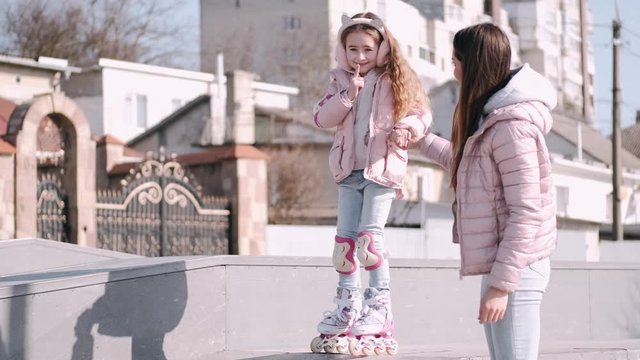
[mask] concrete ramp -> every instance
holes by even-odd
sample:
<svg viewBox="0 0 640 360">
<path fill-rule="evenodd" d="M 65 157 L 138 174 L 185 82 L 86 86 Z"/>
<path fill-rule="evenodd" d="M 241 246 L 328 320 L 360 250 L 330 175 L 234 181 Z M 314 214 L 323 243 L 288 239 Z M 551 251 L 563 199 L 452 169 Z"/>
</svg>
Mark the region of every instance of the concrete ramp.
<svg viewBox="0 0 640 360">
<path fill-rule="evenodd" d="M 309 354 L 308 343 L 316 335 L 315 328 L 324 310 L 332 310 L 337 276 L 328 258 L 300 257 L 241 257 L 237 256 L 148 258 L 37 239 L 0 240 L 0 359 L 42 360 L 63 359 L 236 359 L 245 358 L 288 359 L 327 358 Z M 486 355 L 482 330 L 476 319 L 479 288 L 479 277 L 459 279 L 457 261 L 440 261 L 392 259 L 392 296 L 397 336 L 402 352 L 396 359 L 481 358 Z M 543 305 L 542 347 L 556 353 L 563 352 L 577 359 L 578 350 L 560 344 L 618 344 L 604 357 L 583 357 L 628 359 L 613 353 L 632 340 L 638 350 L 640 335 L 640 264 L 554 263 L 551 283 Z"/>
</svg>

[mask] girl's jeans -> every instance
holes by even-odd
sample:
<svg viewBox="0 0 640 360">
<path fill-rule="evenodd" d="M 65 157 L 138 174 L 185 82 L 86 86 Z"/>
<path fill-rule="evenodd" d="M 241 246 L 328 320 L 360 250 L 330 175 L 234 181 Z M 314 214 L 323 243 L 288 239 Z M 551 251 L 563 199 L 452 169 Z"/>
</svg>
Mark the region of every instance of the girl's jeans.
<svg viewBox="0 0 640 360">
<path fill-rule="evenodd" d="M 378 184 L 364 178 L 363 170 L 355 170 L 349 176 L 339 183 L 338 213 L 337 224 L 337 236 L 346 237 L 356 240 L 359 232 L 368 231 L 374 235 L 375 249 L 386 257 L 381 266 L 370 271 L 369 278 L 369 287 L 389 289 L 390 276 L 389 271 L 389 265 L 384 246 L 383 232 L 395 194 L 395 190 Z M 339 286 L 359 289 L 361 284 L 360 277 L 360 267 L 357 259 L 354 255 L 356 264 L 356 271 L 350 275 L 339 274 Z"/>
<path fill-rule="evenodd" d="M 492 360 L 537 360 L 540 336 L 540 307 L 543 295 L 550 278 L 550 258 L 544 258 L 524 268 L 517 289 L 508 295 L 508 303 L 504 317 L 501 321 L 484 325 L 485 334 L 489 348 L 490 355 Z M 481 297 L 488 287 L 487 274 L 482 277 Z"/>
</svg>

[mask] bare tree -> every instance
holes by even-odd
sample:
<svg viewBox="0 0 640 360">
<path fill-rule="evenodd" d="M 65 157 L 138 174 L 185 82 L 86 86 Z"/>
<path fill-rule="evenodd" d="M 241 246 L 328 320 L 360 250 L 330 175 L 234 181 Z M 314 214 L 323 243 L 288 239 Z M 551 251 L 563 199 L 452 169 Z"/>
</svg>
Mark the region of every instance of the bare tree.
<svg viewBox="0 0 640 360">
<path fill-rule="evenodd" d="M 319 195 L 318 188 L 320 186 L 317 173 L 317 165 L 308 149 L 303 144 L 293 144 L 280 149 L 270 151 L 271 159 L 269 169 L 270 197 L 269 210 L 269 222 L 274 224 L 283 223 L 295 223 L 304 219 L 304 209 L 309 208 Z"/>
<path fill-rule="evenodd" d="M 94 64 L 102 57 L 146 63 L 165 63 L 178 49 L 171 46 L 169 40 L 180 38 L 181 28 L 177 21 L 167 21 L 179 3 L 167 0 L 99 0 L 55 2 L 43 0 L 22 0 L 6 11 L 3 26 L 4 33 L 7 38 L 3 51 L 25 57 L 34 58 L 41 56 L 48 56 L 68 59 L 71 64 L 82 66 Z M 172 43 L 180 44 L 179 40 Z"/>
</svg>

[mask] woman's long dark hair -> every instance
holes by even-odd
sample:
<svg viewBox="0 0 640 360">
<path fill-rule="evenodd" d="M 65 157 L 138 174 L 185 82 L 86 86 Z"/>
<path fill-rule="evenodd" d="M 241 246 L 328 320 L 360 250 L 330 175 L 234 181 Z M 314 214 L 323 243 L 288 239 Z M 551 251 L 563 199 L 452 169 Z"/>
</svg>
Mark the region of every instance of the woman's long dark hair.
<svg viewBox="0 0 640 360">
<path fill-rule="evenodd" d="M 462 78 L 460 82 L 460 96 L 454 112 L 452 135 L 452 143 L 453 157 L 451 167 L 451 187 L 456 191 L 458 170 L 466 142 L 471 135 L 478 129 L 483 108 L 489 98 L 496 92 L 505 86 L 510 76 L 511 51 L 508 37 L 500 28 L 490 23 L 484 23 L 465 28 L 457 32 L 453 40 L 454 56 L 461 62 Z"/>
</svg>

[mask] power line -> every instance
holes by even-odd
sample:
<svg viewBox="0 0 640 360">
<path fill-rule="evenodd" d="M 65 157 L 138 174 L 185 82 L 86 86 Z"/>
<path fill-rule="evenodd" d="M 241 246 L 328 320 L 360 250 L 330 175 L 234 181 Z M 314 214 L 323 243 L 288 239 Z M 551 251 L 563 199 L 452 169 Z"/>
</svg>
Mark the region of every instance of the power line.
<svg viewBox="0 0 640 360">
<path fill-rule="evenodd" d="M 626 32 L 638 38 L 639 40 L 640 38 L 640 34 L 636 33 L 638 32 L 633 31 L 626 27 L 621 28 Z"/>
<path fill-rule="evenodd" d="M 623 48 L 623 51 L 628 55 L 634 56 L 635 57 L 640 58 L 640 54 L 637 53 L 633 51 L 628 49 L 629 48 Z"/>
</svg>

